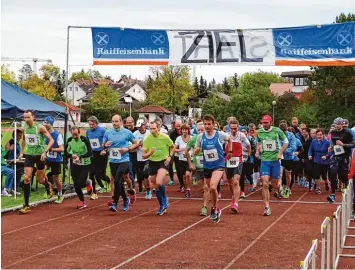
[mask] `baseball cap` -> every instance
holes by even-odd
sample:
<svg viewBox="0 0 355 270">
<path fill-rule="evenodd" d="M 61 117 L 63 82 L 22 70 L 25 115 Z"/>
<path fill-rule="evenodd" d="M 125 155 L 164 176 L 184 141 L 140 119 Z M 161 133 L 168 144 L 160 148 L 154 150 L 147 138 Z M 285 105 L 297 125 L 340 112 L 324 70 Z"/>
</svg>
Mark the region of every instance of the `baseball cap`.
<svg viewBox="0 0 355 270">
<path fill-rule="evenodd" d="M 142 126 L 142 125 L 146 123 L 146 119 L 141 117 L 140 119 L 139 117 L 136 123 L 136 127 L 138 127 L 138 128 Z"/>
<path fill-rule="evenodd" d="M 272 123 L 272 117 L 269 115 L 264 115 L 261 120 L 262 124 L 264 122 L 268 122 Z"/>
<path fill-rule="evenodd" d="M 347 119 L 343 119 L 343 126 L 344 126 L 348 127 L 349 125 L 349 120 Z"/>
<path fill-rule="evenodd" d="M 344 121 L 344 119 L 340 117 L 339 117 L 335 119 L 333 123 L 336 125 L 343 125 Z"/>
<path fill-rule="evenodd" d="M 48 122 L 52 127 L 54 123 L 54 119 L 50 116 L 47 116 L 46 118 L 45 116 L 44 122 Z"/>
</svg>

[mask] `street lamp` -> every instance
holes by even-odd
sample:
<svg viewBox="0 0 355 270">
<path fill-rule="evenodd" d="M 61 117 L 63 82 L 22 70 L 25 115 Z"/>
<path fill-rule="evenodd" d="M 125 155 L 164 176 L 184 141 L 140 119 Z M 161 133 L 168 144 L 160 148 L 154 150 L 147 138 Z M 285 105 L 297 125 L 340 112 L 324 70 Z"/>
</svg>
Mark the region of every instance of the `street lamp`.
<svg viewBox="0 0 355 270">
<path fill-rule="evenodd" d="M 276 102 L 275 99 L 273 102 L 272 100 L 273 112 L 273 118 L 272 116 L 273 120 L 273 126 L 274 124 L 274 114 Z"/>
</svg>

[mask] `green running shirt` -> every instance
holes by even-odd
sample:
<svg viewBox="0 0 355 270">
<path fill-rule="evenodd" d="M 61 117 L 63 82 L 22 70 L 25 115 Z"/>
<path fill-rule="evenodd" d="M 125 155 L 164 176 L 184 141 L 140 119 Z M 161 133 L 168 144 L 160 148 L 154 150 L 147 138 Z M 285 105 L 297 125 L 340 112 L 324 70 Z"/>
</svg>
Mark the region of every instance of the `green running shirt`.
<svg viewBox="0 0 355 270">
<path fill-rule="evenodd" d="M 289 143 L 283 131 L 277 127 L 272 127 L 267 131 L 262 128 L 257 131 L 256 141 L 261 144 L 262 151 L 261 156 L 261 160 L 264 161 L 275 161 L 277 160 L 277 156 L 281 147 L 281 142 L 285 143 Z"/>
</svg>

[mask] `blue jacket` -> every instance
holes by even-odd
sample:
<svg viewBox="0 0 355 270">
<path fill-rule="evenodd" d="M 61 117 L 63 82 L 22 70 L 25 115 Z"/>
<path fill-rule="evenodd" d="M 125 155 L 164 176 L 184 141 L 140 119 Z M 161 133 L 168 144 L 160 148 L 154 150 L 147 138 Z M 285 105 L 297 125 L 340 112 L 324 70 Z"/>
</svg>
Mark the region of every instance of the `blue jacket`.
<svg viewBox="0 0 355 270">
<path fill-rule="evenodd" d="M 303 146 L 300 140 L 296 137 L 296 152 L 298 152 L 302 151 L 303 147 Z M 293 160 L 295 161 L 299 161 L 299 160 L 298 156 L 294 156 Z"/>
<path fill-rule="evenodd" d="M 297 148 L 296 143 L 296 138 L 292 132 L 286 131 L 285 134 L 288 140 L 288 145 L 286 149 L 283 154 L 283 159 L 286 160 L 293 160 L 294 158 L 294 152 L 295 152 Z M 283 144 L 282 142 L 281 145 Z"/>
<path fill-rule="evenodd" d="M 308 152 L 308 156 L 312 156 L 313 162 L 319 164 L 329 164 L 329 156 L 328 149 L 330 145 L 330 142 L 324 138 L 322 141 L 318 141 L 317 139 L 313 139 Z M 321 157 L 323 156 L 327 156 L 327 158 L 326 160 L 322 160 Z"/>
</svg>

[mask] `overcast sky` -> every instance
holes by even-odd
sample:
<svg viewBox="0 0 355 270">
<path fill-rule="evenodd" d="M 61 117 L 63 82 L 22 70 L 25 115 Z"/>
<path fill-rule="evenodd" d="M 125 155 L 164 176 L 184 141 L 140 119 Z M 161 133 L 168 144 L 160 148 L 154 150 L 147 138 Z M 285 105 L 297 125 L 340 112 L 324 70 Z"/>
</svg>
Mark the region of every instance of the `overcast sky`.
<svg viewBox="0 0 355 270">
<path fill-rule="evenodd" d="M 332 23 L 337 15 L 342 12 L 349 13 L 355 13 L 355 0 L 298 0 L 294 1 L 274 0 L 182 0 L 175 1 L 157 0 L 31 0 L 1 0 L 1 57 L 31 57 L 51 59 L 55 65 L 65 68 L 66 50 L 66 33 L 68 25 L 83 26 L 118 26 L 132 28 L 179 29 L 235 29 L 296 26 Z M 97 69 L 104 75 L 109 75 L 117 80 L 122 73 L 143 79 L 148 73 L 148 67 L 127 66 L 123 67 L 108 67 L 100 66 L 92 67 L 92 50 L 91 33 L 89 29 L 77 29 L 71 31 L 70 62 L 70 72 L 91 68 Z M 210 80 L 214 77 L 217 81 L 221 81 L 225 76 L 231 76 L 236 72 L 240 74 L 249 71 L 265 70 L 277 72 L 308 69 L 308 67 L 235 67 L 197 66 L 197 76 L 202 75 Z M 24 63 L 18 62 L 7 62 L 11 69 L 17 72 Z"/>
</svg>

